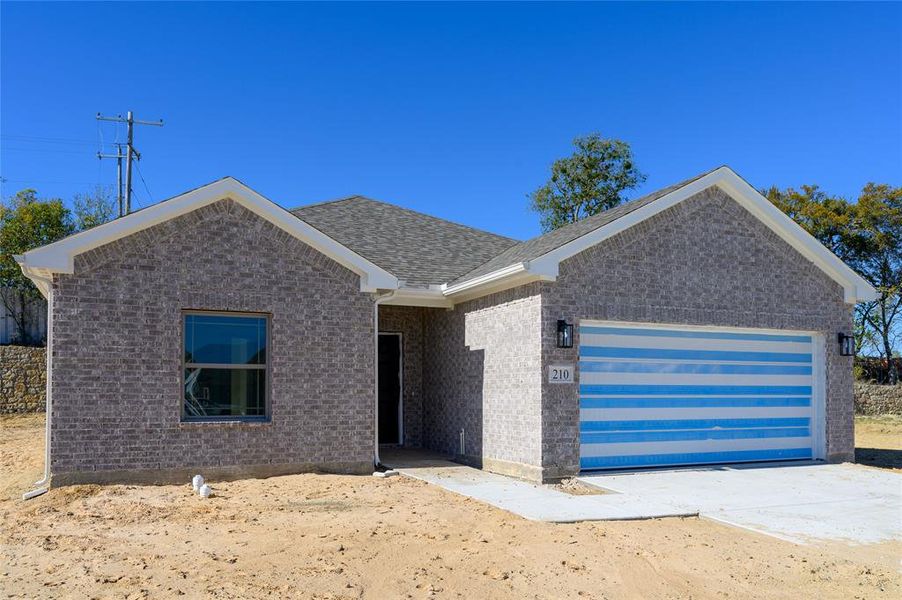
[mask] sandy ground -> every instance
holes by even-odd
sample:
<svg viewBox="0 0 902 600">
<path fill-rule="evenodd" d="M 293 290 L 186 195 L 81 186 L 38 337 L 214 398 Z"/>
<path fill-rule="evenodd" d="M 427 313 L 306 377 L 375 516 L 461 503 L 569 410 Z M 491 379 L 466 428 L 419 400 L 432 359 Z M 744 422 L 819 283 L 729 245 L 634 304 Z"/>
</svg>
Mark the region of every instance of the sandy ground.
<svg viewBox="0 0 902 600">
<path fill-rule="evenodd" d="M 42 418 L 0 418 L 0 596 L 31 598 L 169 598 L 174 596 L 228 598 L 712 598 L 902 598 L 899 543 L 860 547 L 800 546 L 704 520 L 682 519 L 559 525 L 531 522 L 411 479 L 307 475 L 214 484 L 215 496 L 206 501 L 191 493 L 189 486 L 76 486 L 58 489 L 26 503 L 17 498 L 41 473 Z M 885 432 L 868 428 L 866 445 L 873 446 Z"/>
<path fill-rule="evenodd" d="M 902 470 L 902 415 L 886 415 L 878 417 L 856 417 L 855 431 L 856 435 L 856 462 L 873 466 Z"/>
</svg>

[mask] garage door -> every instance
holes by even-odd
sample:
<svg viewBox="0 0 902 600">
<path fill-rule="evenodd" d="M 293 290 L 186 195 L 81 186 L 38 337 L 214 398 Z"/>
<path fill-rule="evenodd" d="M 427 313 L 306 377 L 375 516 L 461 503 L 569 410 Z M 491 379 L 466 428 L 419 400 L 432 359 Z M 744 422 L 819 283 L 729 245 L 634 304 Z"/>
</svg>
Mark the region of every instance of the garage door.
<svg viewBox="0 0 902 600">
<path fill-rule="evenodd" d="M 666 326 L 637 326 L 584 321 L 580 325 L 580 457 L 583 470 L 799 459 L 813 459 L 816 424 L 813 398 L 815 366 L 813 337 L 807 334 L 694 329 Z"/>
</svg>

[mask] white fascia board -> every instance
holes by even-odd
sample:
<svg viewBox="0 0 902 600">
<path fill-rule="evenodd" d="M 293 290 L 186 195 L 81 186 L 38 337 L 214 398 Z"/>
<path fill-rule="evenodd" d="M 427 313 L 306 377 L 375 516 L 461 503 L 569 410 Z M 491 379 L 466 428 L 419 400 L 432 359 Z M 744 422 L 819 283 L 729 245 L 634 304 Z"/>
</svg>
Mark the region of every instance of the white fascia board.
<svg viewBox="0 0 902 600">
<path fill-rule="evenodd" d="M 407 306 L 411 306 L 441 308 L 453 308 L 454 302 L 445 296 L 440 287 L 423 288 L 401 287 L 397 289 L 392 297 L 382 302 L 382 305 Z"/>
<path fill-rule="evenodd" d="M 728 167 L 721 167 L 716 170 L 612 222 L 582 236 L 530 262 L 530 270 L 539 273 L 557 273 L 558 266 L 561 262 L 681 202 L 714 185 L 719 187 L 843 287 L 845 303 L 852 303 L 874 300 L 878 294 L 872 286 Z"/>
<path fill-rule="evenodd" d="M 722 179 L 718 182 L 719 186 L 800 253 L 820 268 L 844 288 L 844 301 L 850 304 L 875 300 L 879 295 L 874 287 L 793 220 L 775 206 L 744 180 L 729 168 L 723 167 L 724 173 Z"/>
<path fill-rule="evenodd" d="M 74 272 L 74 259 L 77 255 L 224 199 L 229 198 L 329 257 L 360 276 L 361 291 L 374 291 L 378 289 L 395 289 L 399 285 L 396 277 L 329 237 L 235 179 L 227 177 L 217 181 L 94 228 L 27 252 L 17 259 L 26 275 L 39 272 L 70 274 Z"/>
<path fill-rule="evenodd" d="M 444 294 L 456 303 L 462 302 L 536 281 L 554 281 L 557 274 L 556 268 L 553 272 L 540 272 L 534 269 L 530 262 L 523 262 L 450 286 L 446 284 L 441 287 Z"/>
<path fill-rule="evenodd" d="M 512 276 L 519 275 L 528 270 L 528 264 L 524 262 L 520 262 L 509 266 L 453 285 L 443 284 L 440 288 L 446 296 L 452 296 L 470 290 L 484 286 Z"/>
</svg>

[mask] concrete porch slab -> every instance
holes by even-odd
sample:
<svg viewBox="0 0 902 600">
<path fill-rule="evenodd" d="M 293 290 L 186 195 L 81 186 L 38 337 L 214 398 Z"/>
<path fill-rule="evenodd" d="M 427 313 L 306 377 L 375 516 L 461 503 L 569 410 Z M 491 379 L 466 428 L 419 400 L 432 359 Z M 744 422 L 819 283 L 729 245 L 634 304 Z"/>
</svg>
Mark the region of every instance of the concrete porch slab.
<svg viewBox="0 0 902 600">
<path fill-rule="evenodd" d="M 450 461 L 441 456 L 414 450 L 388 450 L 382 452 L 383 463 L 397 470 L 403 475 L 437 485 L 447 490 L 491 505 L 530 520 L 562 523 L 597 520 L 631 520 L 670 517 L 697 516 L 696 512 L 688 511 L 654 500 L 614 493 L 599 495 L 574 496 L 546 486 L 531 483 L 491 473 Z"/>
<path fill-rule="evenodd" d="M 902 474 L 852 464 L 784 463 L 780 464 L 717 467 L 624 473 L 611 473 L 580 476 L 579 481 L 631 497 L 660 503 L 678 510 L 697 512 L 700 516 L 798 543 L 825 541 L 865 544 L 902 540 Z"/>
</svg>

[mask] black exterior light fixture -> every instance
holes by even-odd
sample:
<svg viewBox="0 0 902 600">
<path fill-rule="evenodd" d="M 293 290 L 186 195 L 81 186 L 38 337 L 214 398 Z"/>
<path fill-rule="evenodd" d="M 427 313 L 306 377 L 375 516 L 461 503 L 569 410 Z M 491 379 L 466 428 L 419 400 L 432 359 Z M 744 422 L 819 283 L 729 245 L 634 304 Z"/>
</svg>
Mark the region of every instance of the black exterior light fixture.
<svg viewBox="0 0 902 600">
<path fill-rule="evenodd" d="M 566 323 L 566 320 L 560 319 L 557 322 L 557 347 L 562 348 L 573 348 L 573 324 Z"/>
<path fill-rule="evenodd" d="M 838 341 L 840 348 L 840 356 L 853 356 L 855 352 L 855 347 L 854 338 L 850 336 L 843 333 L 838 333 Z"/>
</svg>

